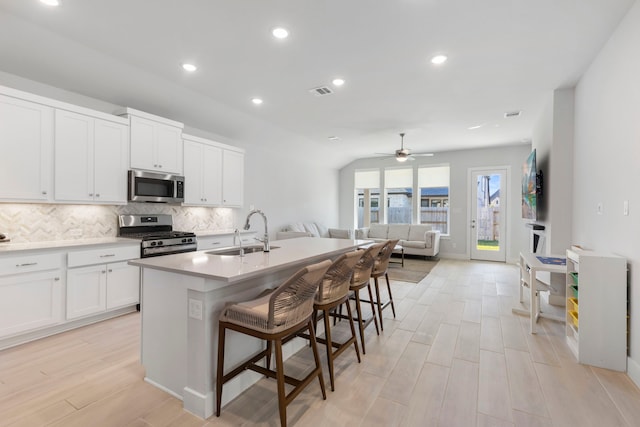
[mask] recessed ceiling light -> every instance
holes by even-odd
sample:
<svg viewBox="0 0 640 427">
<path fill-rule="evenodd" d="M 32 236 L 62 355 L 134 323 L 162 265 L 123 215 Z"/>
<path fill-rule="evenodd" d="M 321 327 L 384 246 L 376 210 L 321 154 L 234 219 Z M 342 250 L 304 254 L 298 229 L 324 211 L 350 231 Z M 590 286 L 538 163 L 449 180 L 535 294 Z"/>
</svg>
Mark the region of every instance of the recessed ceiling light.
<svg viewBox="0 0 640 427">
<path fill-rule="evenodd" d="M 431 63 L 437 65 L 438 65 L 442 64 L 448 60 L 447 56 L 443 55 L 437 55 L 431 58 Z"/>
<path fill-rule="evenodd" d="M 277 27 L 272 30 L 272 35 L 276 38 L 280 39 L 284 39 L 288 37 L 290 32 L 286 29 L 282 27 Z"/>
<path fill-rule="evenodd" d="M 197 70 L 197 66 L 194 65 L 189 63 L 184 63 L 183 62 L 182 67 L 185 71 L 192 72 L 196 71 Z"/>
<path fill-rule="evenodd" d="M 60 1 L 58 0 L 40 0 L 40 2 L 46 5 L 51 6 L 58 6 L 60 5 Z"/>
<path fill-rule="evenodd" d="M 331 141 L 338 141 L 340 138 L 336 136 L 330 136 L 327 138 Z"/>
<path fill-rule="evenodd" d="M 477 125 L 469 127 L 468 126 L 468 130 L 473 130 L 478 129 L 484 126 L 484 124 L 479 124 L 481 125 Z"/>
<path fill-rule="evenodd" d="M 332 84 L 336 86 L 340 86 L 344 85 L 345 81 L 344 79 L 340 78 L 335 78 L 332 82 Z"/>
<path fill-rule="evenodd" d="M 264 101 L 260 98 L 254 97 L 255 98 L 251 98 L 253 99 L 251 100 L 253 104 L 258 105 L 262 104 L 263 102 Z"/>
</svg>

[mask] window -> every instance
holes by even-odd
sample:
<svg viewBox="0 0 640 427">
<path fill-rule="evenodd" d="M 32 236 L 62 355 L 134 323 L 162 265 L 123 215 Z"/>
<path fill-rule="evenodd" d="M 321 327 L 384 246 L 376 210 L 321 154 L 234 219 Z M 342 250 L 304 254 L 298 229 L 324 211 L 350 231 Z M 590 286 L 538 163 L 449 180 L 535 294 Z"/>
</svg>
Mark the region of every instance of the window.
<svg viewBox="0 0 640 427">
<path fill-rule="evenodd" d="M 386 215 L 388 224 L 412 224 L 413 198 L 413 168 L 395 169 L 385 169 L 385 181 Z"/>
<path fill-rule="evenodd" d="M 433 167 L 420 167 L 418 170 L 418 184 L 420 196 L 419 223 L 424 224 L 431 224 L 434 229 L 440 230 L 442 234 L 449 234 L 449 182 L 450 170 L 449 166 L 435 166 Z"/>
<path fill-rule="evenodd" d="M 380 170 L 360 170 L 355 172 L 355 189 L 357 204 L 357 228 L 368 227 L 371 223 L 380 223 L 379 213 L 380 183 Z"/>
</svg>

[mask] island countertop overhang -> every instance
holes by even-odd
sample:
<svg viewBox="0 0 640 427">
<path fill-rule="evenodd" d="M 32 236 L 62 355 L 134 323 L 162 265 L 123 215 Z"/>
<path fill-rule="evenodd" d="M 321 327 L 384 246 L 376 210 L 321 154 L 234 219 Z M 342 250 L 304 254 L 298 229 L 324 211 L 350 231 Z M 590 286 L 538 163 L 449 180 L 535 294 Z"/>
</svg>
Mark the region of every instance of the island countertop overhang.
<svg viewBox="0 0 640 427">
<path fill-rule="evenodd" d="M 256 252 L 246 254 L 242 257 L 238 256 L 217 255 L 208 250 L 185 253 L 133 260 L 129 264 L 141 267 L 216 280 L 231 284 L 298 265 L 302 262 L 314 263 L 332 257 L 372 242 L 368 240 L 360 240 L 306 237 L 282 240 L 272 242 L 272 247 L 279 247 L 268 252 Z"/>
</svg>

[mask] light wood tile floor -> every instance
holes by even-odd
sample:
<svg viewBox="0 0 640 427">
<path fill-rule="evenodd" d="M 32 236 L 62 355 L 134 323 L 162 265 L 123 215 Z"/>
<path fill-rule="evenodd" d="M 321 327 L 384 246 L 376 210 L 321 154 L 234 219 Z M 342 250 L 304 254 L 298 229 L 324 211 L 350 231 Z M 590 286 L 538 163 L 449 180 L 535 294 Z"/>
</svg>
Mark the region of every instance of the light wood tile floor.
<svg viewBox="0 0 640 427">
<path fill-rule="evenodd" d="M 518 270 L 513 265 L 442 260 L 420 284 L 392 282 L 397 311 L 396 319 L 385 309 L 385 331 L 377 337 L 373 326 L 367 329 L 367 353 L 358 365 L 353 351 L 346 352 L 336 360 L 336 390 L 323 402 L 317 382 L 312 384 L 288 407 L 288 424 L 299 426 L 598 426 L 640 426 L 640 391 L 625 374 L 577 364 L 564 342 L 562 324 L 542 318 L 537 336 L 528 334 L 528 319 L 510 313 L 517 301 Z M 182 410 L 181 402 L 143 381 L 143 368 L 139 365 L 140 314 L 132 314 L 0 352 L 0 426 L 228 426 L 279 425 L 275 382 L 263 379 L 224 408 L 221 417 L 203 420 Z M 306 347 L 287 361 L 288 374 L 302 375 L 312 363 L 312 353 Z M 345 325 L 337 325 L 338 336 Z"/>
</svg>

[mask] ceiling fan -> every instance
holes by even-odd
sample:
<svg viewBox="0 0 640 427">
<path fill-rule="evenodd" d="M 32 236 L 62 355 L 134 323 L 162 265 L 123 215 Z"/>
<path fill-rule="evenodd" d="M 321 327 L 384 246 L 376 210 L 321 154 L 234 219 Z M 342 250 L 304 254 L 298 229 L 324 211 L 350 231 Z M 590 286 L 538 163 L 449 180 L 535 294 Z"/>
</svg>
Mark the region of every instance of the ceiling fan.
<svg viewBox="0 0 640 427">
<path fill-rule="evenodd" d="M 404 162 L 408 160 L 413 161 L 417 156 L 429 157 L 435 155 L 432 153 L 412 153 L 409 148 L 404 148 L 403 140 L 405 133 L 399 133 L 401 140 L 401 148 L 396 150 L 394 154 L 384 153 L 376 153 L 379 154 L 383 154 L 388 156 L 392 156 L 399 162 Z"/>
</svg>

